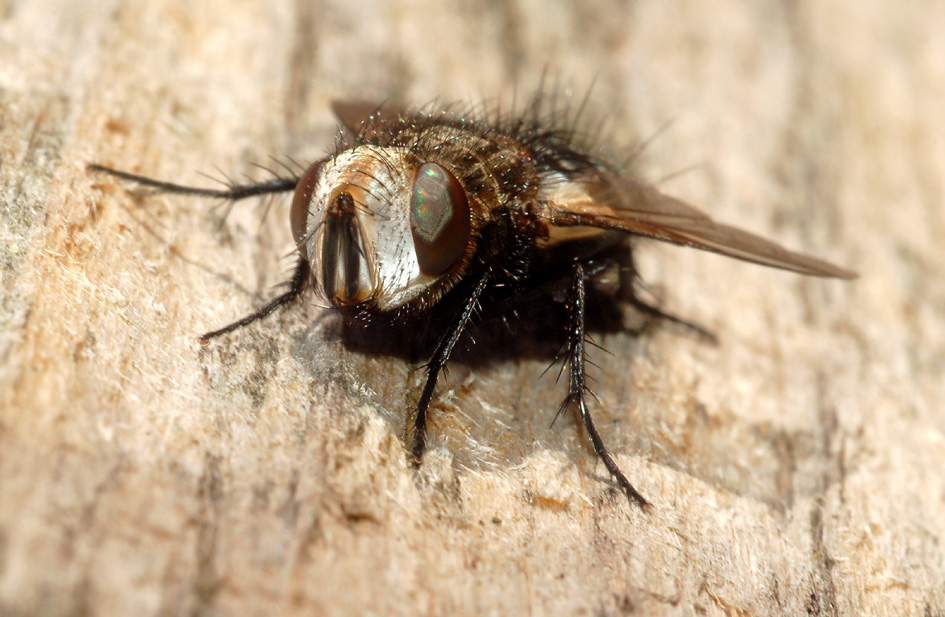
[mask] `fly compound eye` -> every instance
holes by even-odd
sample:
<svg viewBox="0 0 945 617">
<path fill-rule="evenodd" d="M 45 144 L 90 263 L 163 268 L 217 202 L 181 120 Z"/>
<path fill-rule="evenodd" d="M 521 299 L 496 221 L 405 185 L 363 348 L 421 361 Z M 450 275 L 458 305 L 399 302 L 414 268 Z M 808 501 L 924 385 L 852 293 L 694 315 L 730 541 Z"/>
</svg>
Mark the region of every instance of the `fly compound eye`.
<svg viewBox="0 0 945 617">
<path fill-rule="evenodd" d="M 308 258 L 305 243 L 309 211 L 309 207 L 315 187 L 318 182 L 322 165 L 322 160 L 311 166 L 300 179 L 296 187 L 290 213 L 291 229 L 294 241 L 303 257 Z"/>
<path fill-rule="evenodd" d="M 436 163 L 425 163 L 418 168 L 410 203 L 410 223 L 415 250 L 421 272 L 428 275 L 438 275 L 447 271 L 460 257 L 466 249 L 470 233 L 470 210 L 465 191 L 456 178 L 446 169 Z"/>
</svg>

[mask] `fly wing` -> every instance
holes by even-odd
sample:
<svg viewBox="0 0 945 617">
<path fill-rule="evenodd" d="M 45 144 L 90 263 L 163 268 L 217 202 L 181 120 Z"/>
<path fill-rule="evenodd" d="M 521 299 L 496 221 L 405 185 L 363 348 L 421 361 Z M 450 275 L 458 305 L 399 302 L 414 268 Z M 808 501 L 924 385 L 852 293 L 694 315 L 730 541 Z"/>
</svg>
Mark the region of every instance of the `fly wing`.
<svg viewBox="0 0 945 617">
<path fill-rule="evenodd" d="M 331 103 L 332 110 L 345 131 L 359 138 L 366 138 L 382 136 L 389 132 L 387 128 L 391 124 L 399 122 L 405 115 L 405 110 L 387 102 L 378 103 L 373 101 L 361 100 L 336 100 Z"/>
<path fill-rule="evenodd" d="M 597 171 L 582 179 L 573 179 L 555 184 L 540 197 L 544 211 L 541 215 L 554 227 L 588 227 L 618 231 L 718 253 L 750 262 L 809 275 L 850 279 L 858 276 L 853 272 L 813 257 L 792 251 L 752 233 L 716 222 L 700 210 L 682 201 L 666 195 L 652 187 L 634 182 L 622 177 L 605 176 Z"/>
</svg>

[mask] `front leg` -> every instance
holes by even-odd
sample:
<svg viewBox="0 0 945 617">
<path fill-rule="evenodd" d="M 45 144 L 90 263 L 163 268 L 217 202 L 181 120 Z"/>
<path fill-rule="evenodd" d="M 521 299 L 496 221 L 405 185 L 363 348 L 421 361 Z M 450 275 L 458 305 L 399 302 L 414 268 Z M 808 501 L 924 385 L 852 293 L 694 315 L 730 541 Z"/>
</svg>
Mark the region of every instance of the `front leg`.
<svg viewBox="0 0 945 617">
<path fill-rule="evenodd" d="M 427 412 L 432 399 L 439 373 L 445 366 L 456 344 L 468 325 L 471 318 L 477 309 L 481 295 L 487 286 L 490 278 L 488 270 L 481 277 L 465 300 L 459 313 L 439 341 L 427 366 L 427 378 L 418 405 L 414 423 L 414 430 L 410 452 L 416 465 L 420 463 L 426 442 L 426 428 Z"/>
<path fill-rule="evenodd" d="M 93 163 L 87 165 L 88 171 L 102 173 L 143 186 L 153 188 L 163 193 L 215 198 L 231 201 L 237 201 L 250 197 L 291 191 L 295 190 L 301 177 L 278 177 L 265 181 L 241 185 L 235 184 L 230 184 L 224 189 L 211 189 L 188 186 L 159 180 Z"/>
<path fill-rule="evenodd" d="M 559 414 L 573 404 L 577 409 L 589 438 L 597 455 L 629 499 L 642 507 L 646 507 L 650 504 L 631 484 L 619 468 L 608 451 L 595 426 L 586 403 L 587 388 L 585 365 L 586 361 L 585 302 L 586 298 L 584 266 L 578 260 L 573 264 L 571 290 L 569 299 L 570 317 L 567 359 L 569 370 L 569 391 L 559 410 Z"/>
<path fill-rule="evenodd" d="M 266 317 L 278 309 L 288 305 L 298 300 L 307 286 L 310 272 L 310 265 L 307 259 L 300 254 L 292 279 L 286 283 L 287 290 L 256 311 L 232 323 L 221 328 L 204 334 L 197 339 L 205 345 L 209 340 L 234 331 Z"/>
<path fill-rule="evenodd" d="M 232 184 L 225 189 L 208 189 L 177 184 L 119 170 L 93 163 L 87 166 L 89 171 L 102 173 L 143 186 L 153 188 L 165 193 L 224 199 L 230 201 L 238 201 L 252 196 L 267 195 L 294 190 L 300 181 L 300 177 L 279 177 L 266 181 L 242 185 Z M 253 313 L 222 328 L 206 333 L 199 337 L 199 341 L 205 344 L 211 339 L 231 332 L 266 317 L 281 307 L 286 306 L 300 298 L 307 285 L 310 272 L 310 265 L 306 257 L 300 255 L 292 279 L 287 282 L 287 290 Z"/>
</svg>

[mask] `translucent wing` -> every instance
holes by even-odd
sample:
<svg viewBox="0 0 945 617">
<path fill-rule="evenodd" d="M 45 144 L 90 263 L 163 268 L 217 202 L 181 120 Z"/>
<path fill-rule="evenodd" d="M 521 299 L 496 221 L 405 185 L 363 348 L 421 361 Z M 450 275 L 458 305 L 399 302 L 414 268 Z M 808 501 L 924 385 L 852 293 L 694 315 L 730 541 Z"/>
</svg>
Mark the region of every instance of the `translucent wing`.
<svg viewBox="0 0 945 617">
<path fill-rule="evenodd" d="M 392 104 L 363 100 L 338 100 L 331 103 L 332 111 L 338 119 L 343 129 L 354 136 L 361 137 L 375 136 L 386 133 L 385 126 L 399 121 L 404 114 L 404 110 Z"/>
<path fill-rule="evenodd" d="M 553 227 L 586 227 L 618 231 L 714 252 L 763 265 L 815 276 L 854 279 L 858 274 L 819 259 L 789 250 L 775 243 L 743 230 L 716 222 L 695 207 L 662 193 L 655 188 L 634 182 L 618 175 L 606 175 L 596 170 L 585 175 L 554 183 L 542 190 L 540 215 Z"/>
</svg>

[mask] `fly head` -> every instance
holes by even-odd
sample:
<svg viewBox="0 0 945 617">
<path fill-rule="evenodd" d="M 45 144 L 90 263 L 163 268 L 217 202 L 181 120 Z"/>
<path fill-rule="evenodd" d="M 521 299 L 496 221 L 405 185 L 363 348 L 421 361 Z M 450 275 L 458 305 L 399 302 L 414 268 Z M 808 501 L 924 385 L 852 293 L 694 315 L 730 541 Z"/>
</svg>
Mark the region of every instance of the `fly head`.
<svg viewBox="0 0 945 617">
<path fill-rule="evenodd" d="M 461 279 L 475 253 L 478 226 L 465 187 L 444 164 L 422 160 L 407 148 L 361 145 L 315 163 L 304 173 L 296 189 L 291 214 L 293 236 L 302 256 L 311 264 L 311 287 L 335 307 L 359 314 L 384 313 L 433 303 Z"/>
</svg>

